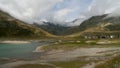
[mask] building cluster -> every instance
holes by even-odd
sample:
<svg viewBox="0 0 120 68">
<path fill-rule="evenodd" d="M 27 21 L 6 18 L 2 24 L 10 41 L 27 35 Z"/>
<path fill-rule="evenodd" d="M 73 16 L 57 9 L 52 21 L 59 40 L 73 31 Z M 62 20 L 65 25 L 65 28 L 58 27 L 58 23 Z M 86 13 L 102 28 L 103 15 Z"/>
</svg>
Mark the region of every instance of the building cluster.
<svg viewBox="0 0 120 68">
<path fill-rule="evenodd" d="M 120 32 L 103 32 L 105 33 L 101 32 L 87 32 L 82 35 L 85 39 L 116 39 L 120 38 Z"/>
</svg>

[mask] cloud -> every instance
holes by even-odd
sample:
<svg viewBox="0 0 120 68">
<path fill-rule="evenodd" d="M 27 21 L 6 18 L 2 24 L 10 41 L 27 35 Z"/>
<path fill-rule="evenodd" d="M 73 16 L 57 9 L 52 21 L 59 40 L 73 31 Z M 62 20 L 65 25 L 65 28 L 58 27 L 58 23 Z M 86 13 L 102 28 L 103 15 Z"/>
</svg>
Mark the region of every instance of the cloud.
<svg viewBox="0 0 120 68">
<path fill-rule="evenodd" d="M 65 24 L 73 26 L 78 25 L 85 20 L 91 17 L 92 16 L 107 14 L 109 13 L 110 15 L 108 16 L 120 16 L 120 0 L 0 0 L 0 9 L 1 9 L 7 12 L 18 19 L 22 20 L 26 22 L 31 23 L 35 22 L 42 23 L 38 21 L 43 20 L 48 21 L 58 24 L 67 25 Z M 79 21 L 78 21 L 74 23 L 68 22 L 73 20 L 77 18 L 78 18 L 79 18 Z"/>
<path fill-rule="evenodd" d="M 13 16 L 19 19 L 29 22 L 34 22 L 32 21 L 36 20 L 37 17 L 39 17 L 39 15 L 46 14 L 44 12 L 50 11 L 50 10 L 56 3 L 61 2 L 63 1 L 61 0 L 0 0 L 0 8 L 5 11 L 9 13 Z"/>
<path fill-rule="evenodd" d="M 57 21 L 61 22 L 65 22 L 65 20 L 66 20 L 68 15 L 76 10 L 77 9 L 72 9 L 64 8 L 66 9 L 62 9 L 54 13 L 54 20 Z"/>
<path fill-rule="evenodd" d="M 78 18 L 80 18 L 79 22 L 75 22 L 75 23 L 79 23 L 79 24 L 83 22 L 85 20 L 93 16 L 101 15 L 105 14 L 109 14 L 108 17 L 115 16 L 120 16 L 120 0 L 93 0 L 91 4 L 89 6 L 86 11 L 79 15 L 81 16 Z"/>
<path fill-rule="evenodd" d="M 74 19 L 79 17 L 80 12 L 83 12 L 80 10 L 84 10 L 85 9 L 87 4 L 86 5 L 86 1 L 90 1 L 88 0 L 0 0 L 0 9 L 1 9 L 7 12 L 18 19 L 22 20 L 29 23 L 37 22 L 41 23 L 38 21 L 43 20 L 44 20 L 60 24 L 66 24 L 62 21 L 69 21 L 74 20 Z"/>
<path fill-rule="evenodd" d="M 89 11 L 94 13 L 91 14 L 96 15 L 98 15 L 110 13 L 116 13 L 112 11 L 116 11 L 116 9 L 120 10 L 117 8 L 120 8 L 120 0 L 93 0 L 93 2 L 90 7 Z"/>
</svg>

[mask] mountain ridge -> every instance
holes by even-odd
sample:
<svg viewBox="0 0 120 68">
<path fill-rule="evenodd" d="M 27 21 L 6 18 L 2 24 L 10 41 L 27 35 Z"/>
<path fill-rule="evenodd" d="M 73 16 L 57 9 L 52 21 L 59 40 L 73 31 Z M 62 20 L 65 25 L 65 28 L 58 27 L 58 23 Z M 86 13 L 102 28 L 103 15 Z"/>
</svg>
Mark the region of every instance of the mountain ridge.
<svg viewBox="0 0 120 68">
<path fill-rule="evenodd" d="M 25 23 L 13 17 L 9 14 L 2 11 L 0 11 L 0 37 L 51 37 L 55 36 L 45 31 L 30 24 Z"/>
<path fill-rule="evenodd" d="M 111 32 L 119 32 L 120 30 L 120 18 L 119 16 L 115 17 L 107 17 L 108 14 L 101 15 L 97 16 L 93 16 L 90 18 L 84 21 L 78 26 L 72 26 L 70 27 L 57 24 L 54 24 L 50 22 L 43 22 L 43 24 L 33 23 L 35 24 L 28 24 L 21 21 L 9 15 L 9 14 L 2 11 L 0 11 L 0 37 L 44 37 L 42 38 L 47 37 L 54 37 L 71 36 L 75 37 L 76 36 L 80 36 L 86 32 L 108 32 L 106 33 Z M 78 20 L 80 19 L 74 19 L 76 20 L 72 21 L 74 24 Z"/>
</svg>

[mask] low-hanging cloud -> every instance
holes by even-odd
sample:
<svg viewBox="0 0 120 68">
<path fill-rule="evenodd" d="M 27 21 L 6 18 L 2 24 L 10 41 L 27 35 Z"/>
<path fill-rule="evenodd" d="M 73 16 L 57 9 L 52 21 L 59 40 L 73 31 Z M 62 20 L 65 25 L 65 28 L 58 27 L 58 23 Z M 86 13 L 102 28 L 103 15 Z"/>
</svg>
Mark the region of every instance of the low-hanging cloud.
<svg viewBox="0 0 120 68">
<path fill-rule="evenodd" d="M 61 0 L 0 0 L 0 8 L 5 11 L 9 13 L 13 16 L 19 19 L 23 20 L 27 22 L 31 22 L 31 23 L 36 20 L 37 16 L 38 18 L 40 14 L 41 15 L 46 14 L 44 13 L 48 11 L 49 12 L 52 7 L 57 3 L 63 1 Z"/>
<path fill-rule="evenodd" d="M 42 23 L 38 21 L 43 20 L 53 22 L 58 24 L 67 25 L 65 24 L 72 26 L 78 25 L 83 21 L 91 17 L 92 16 L 107 14 L 109 14 L 109 16 L 120 16 L 120 12 L 119 14 L 120 8 L 119 10 L 120 6 L 120 0 L 0 0 L 0 9 L 3 10 L 7 12 L 18 19 L 22 20 L 29 23 L 37 22 L 40 23 Z M 80 19 L 78 21 L 73 23 L 68 21 L 71 21 L 75 19 L 78 18 Z"/>
<path fill-rule="evenodd" d="M 91 4 L 90 6 L 89 4 L 87 11 L 86 12 L 82 12 L 84 13 L 80 15 L 80 19 L 81 19 L 80 22 L 76 22 L 76 23 L 80 23 L 85 20 L 93 16 L 101 15 L 105 14 L 109 14 L 108 17 L 116 16 L 120 16 L 120 0 L 93 0 Z M 83 18 L 81 18 L 81 17 L 82 17 Z"/>
<path fill-rule="evenodd" d="M 85 1 L 88 1 L 86 0 L 0 0 L 0 9 L 1 9 L 7 12 L 13 16 L 19 19 L 29 23 L 37 22 L 41 23 L 38 21 L 43 20 L 44 20 L 52 22 L 61 24 L 65 24 L 64 21 L 70 21 L 74 19 L 79 17 L 79 13 L 83 11 L 80 10 L 85 10 L 83 9 L 87 7 L 86 6 Z"/>
</svg>

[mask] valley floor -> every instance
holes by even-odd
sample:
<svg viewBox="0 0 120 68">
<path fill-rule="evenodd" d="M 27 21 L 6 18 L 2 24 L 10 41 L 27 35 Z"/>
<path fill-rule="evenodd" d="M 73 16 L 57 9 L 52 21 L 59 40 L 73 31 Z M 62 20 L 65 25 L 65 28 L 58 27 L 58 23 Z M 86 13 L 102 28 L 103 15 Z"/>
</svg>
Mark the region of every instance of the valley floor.
<svg viewBox="0 0 120 68">
<path fill-rule="evenodd" d="M 8 61 L 10 62 L 3 64 L 2 65 L 1 63 L 0 68 L 119 68 L 120 66 L 120 59 L 119 61 L 120 55 L 120 40 L 92 40 L 82 41 L 74 40 L 64 41 L 60 40 L 53 43 L 53 44 L 41 46 L 37 48 L 36 49 L 34 52 L 42 52 L 46 53 L 39 58 L 40 59 L 34 60 L 18 60 L 10 61 L 8 59 L 0 60 L 1 61 Z"/>
</svg>

